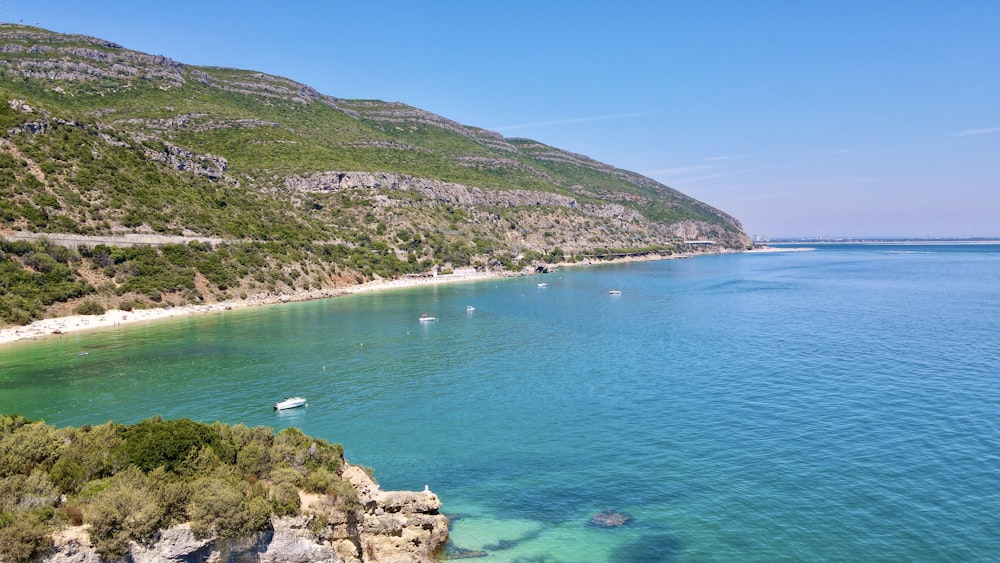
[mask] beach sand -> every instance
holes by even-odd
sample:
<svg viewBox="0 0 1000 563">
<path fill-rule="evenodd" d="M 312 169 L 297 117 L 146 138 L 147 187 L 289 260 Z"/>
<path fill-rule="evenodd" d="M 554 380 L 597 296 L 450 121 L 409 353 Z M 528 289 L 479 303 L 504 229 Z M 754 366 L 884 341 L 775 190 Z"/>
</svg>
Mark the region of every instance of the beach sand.
<svg viewBox="0 0 1000 563">
<path fill-rule="evenodd" d="M 241 308 L 328 298 L 356 293 L 471 281 L 504 277 L 515 277 L 527 273 L 497 272 L 479 272 L 472 268 L 461 268 L 450 274 L 407 277 L 393 280 L 380 280 L 354 286 L 307 291 L 290 294 L 250 296 L 246 299 L 226 301 L 210 304 L 143 309 L 129 311 L 109 310 L 101 315 L 78 315 L 49 318 L 35 321 L 28 325 L 0 329 L 0 346 L 13 342 L 81 331 L 112 327 L 180 316 L 216 312 Z M 591 265 L 601 263 L 659 260 L 688 257 L 692 254 L 678 254 L 670 256 L 652 255 L 622 258 L 611 261 L 567 263 L 554 265 L 554 268 Z M 808 248 L 760 248 L 748 252 L 784 252 L 813 249 Z"/>
<path fill-rule="evenodd" d="M 242 300 L 234 300 L 202 305 L 188 305 L 127 311 L 112 309 L 100 315 L 76 315 L 38 320 L 26 325 L 0 329 L 0 345 L 18 341 L 71 333 L 181 316 L 217 312 L 241 308 L 328 298 L 356 293 L 397 289 L 447 283 L 453 283 L 511 276 L 510 273 L 478 272 L 470 268 L 456 270 L 455 273 L 421 277 L 409 277 L 392 280 L 381 280 L 343 288 L 315 290 L 279 295 L 255 295 Z"/>
</svg>

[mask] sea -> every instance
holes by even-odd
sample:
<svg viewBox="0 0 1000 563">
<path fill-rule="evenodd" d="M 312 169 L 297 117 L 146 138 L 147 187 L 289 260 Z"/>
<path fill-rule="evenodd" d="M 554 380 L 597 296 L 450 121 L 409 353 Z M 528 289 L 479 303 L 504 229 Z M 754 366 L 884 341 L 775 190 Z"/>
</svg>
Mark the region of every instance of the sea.
<svg viewBox="0 0 1000 563">
<path fill-rule="evenodd" d="M 0 410 L 57 425 L 132 423 L 155 416 L 301 430 L 344 447 L 349 462 L 371 467 L 382 488 L 435 491 L 452 523 L 448 554 L 501 562 L 824 561 L 1000 561 L 1000 244 L 817 244 L 809 251 L 707 255 L 687 259 L 563 268 L 551 274 L 414 288 L 223 312 L 70 334 L 0 347 Z M 308 398 L 306 407 L 276 413 L 271 405 L 289 395 Z"/>
</svg>

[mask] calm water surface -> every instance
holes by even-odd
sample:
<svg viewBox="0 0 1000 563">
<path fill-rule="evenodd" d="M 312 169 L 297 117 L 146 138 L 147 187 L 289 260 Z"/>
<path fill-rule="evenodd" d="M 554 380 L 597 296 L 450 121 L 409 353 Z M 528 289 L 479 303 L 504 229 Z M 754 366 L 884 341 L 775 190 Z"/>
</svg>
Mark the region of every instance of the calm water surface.
<svg viewBox="0 0 1000 563">
<path fill-rule="evenodd" d="M 810 252 L 724 256 L 564 270 L 545 276 L 424 288 L 228 312 L 0 347 L 0 409 L 59 425 L 135 422 L 153 416 L 297 428 L 344 446 L 351 462 L 372 466 L 383 488 L 421 490 L 426 483 L 440 496 L 453 520 L 452 540 L 457 548 L 488 551 L 490 561 L 997 560 L 1000 548 L 1000 245 L 829 245 Z M 603 529 L 588 524 L 594 514 L 609 509 L 632 517 L 620 528 Z M 275 414 L 270 405 L 289 394 L 306 396 L 309 407 Z M 423 312 L 440 320 L 419 324 Z"/>
</svg>

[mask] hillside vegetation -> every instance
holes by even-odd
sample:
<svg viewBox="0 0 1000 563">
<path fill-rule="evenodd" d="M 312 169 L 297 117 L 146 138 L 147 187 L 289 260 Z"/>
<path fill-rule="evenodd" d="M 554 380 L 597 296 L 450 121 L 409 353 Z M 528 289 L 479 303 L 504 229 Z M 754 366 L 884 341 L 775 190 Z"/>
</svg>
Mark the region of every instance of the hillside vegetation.
<svg viewBox="0 0 1000 563">
<path fill-rule="evenodd" d="M 0 415 L 0 561 L 11 562 L 31 561 L 53 547 L 53 533 L 68 526 L 85 526 L 91 542 L 104 560 L 116 560 L 127 554 L 129 543 L 152 540 L 157 531 L 181 523 L 189 523 L 195 535 L 238 538 L 269 528 L 273 516 L 296 515 L 302 510 L 299 490 L 324 495 L 337 509 L 353 513 L 361 509 L 356 489 L 343 476 L 343 447 L 306 436 L 298 429 L 288 428 L 275 435 L 271 428 L 152 418 L 130 426 L 110 423 L 96 426 L 58 428 L 16 416 Z M 327 525 L 320 518 L 315 525 Z"/>
<path fill-rule="evenodd" d="M 710 239 L 721 248 L 744 248 L 750 243 L 738 221 L 722 212 L 645 177 L 527 139 L 511 139 L 398 103 L 337 99 L 285 78 L 244 70 L 191 66 L 86 36 L 58 34 L 27 26 L 0 25 L 0 236 L 7 239 L 0 248 L 0 323 L 24 323 L 41 316 L 108 307 L 139 307 L 241 298 L 249 294 L 294 292 L 459 267 L 517 270 L 539 264 L 638 253 L 686 251 L 683 240 Z M 145 234 L 187 238 L 127 249 L 115 236 Z M 64 248 L 42 238 L 18 243 L 14 234 L 78 235 L 81 242 Z"/>
</svg>

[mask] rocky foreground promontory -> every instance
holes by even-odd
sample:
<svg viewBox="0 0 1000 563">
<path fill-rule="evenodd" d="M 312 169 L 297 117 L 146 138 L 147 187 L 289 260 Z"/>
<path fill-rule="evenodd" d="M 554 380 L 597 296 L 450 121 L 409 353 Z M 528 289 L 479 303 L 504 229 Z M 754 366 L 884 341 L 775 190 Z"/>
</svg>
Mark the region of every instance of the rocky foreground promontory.
<svg viewBox="0 0 1000 563">
<path fill-rule="evenodd" d="M 383 491 L 360 467 L 347 465 L 342 475 L 357 491 L 360 506 L 346 507 L 327 496 L 301 493 L 303 513 L 297 516 L 272 517 L 270 530 L 259 532 L 250 537 L 235 539 L 197 536 L 188 524 L 177 525 L 162 531 L 148 543 L 131 542 L 124 560 L 140 563 L 231 561 L 280 562 L 285 563 L 377 561 L 391 563 L 435 561 L 435 556 L 448 540 L 448 518 L 438 512 L 442 505 L 437 496 L 425 488 L 422 492 L 400 491 Z M 38 560 L 47 563 L 99 563 L 103 560 L 89 541 L 85 526 L 60 531 L 54 547 Z"/>
</svg>

